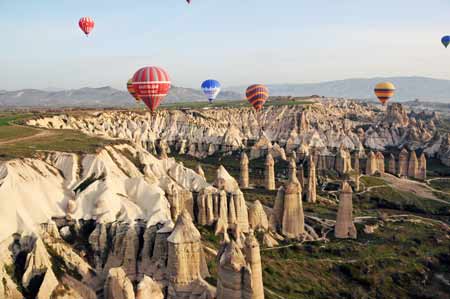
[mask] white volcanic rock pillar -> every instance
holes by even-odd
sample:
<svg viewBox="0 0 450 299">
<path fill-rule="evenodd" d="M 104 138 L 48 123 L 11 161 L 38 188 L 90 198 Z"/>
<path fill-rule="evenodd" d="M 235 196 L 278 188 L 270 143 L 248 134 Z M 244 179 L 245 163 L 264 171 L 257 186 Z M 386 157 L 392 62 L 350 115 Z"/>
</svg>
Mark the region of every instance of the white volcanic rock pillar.
<svg viewBox="0 0 450 299">
<path fill-rule="evenodd" d="M 168 298 L 184 298 L 183 296 L 193 291 L 190 287 L 193 282 L 202 278 L 202 269 L 205 263 L 204 257 L 202 252 L 201 235 L 193 223 L 189 213 L 187 211 L 183 211 L 181 215 L 179 216 L 173 231 L 167 240 L 169 249 L 167 266 L 168 270 L 169 284 Z"/>
<path fill-rule="evenodd" d="M 289 180 L 286 186 L 284 197 L 284 202 L 282 224 L 282 234 L 289 238 L 297 238 L 301 236 L 305 232 L 304 227 L 304 216 L 302 204 L 302 192 L 300 184 L 298 181 L 296 174 L 295 163 L 294 166 L 290 171 L 290 175 Z"/>
<path fill-rule="evenodd" d="M 355 175 L 354 173 L 355 179 L 355 190 L 358 191 L 360 190 L 360 161 L 359 156 L 357 153 L 354 157 L 354 169 Z"/>
<path fill-rule="evenodd" d="M 402 177 L 408 176 L 408 161 L 409 155 L 408 151 L 404 148 L 400 153 L 399 158 L 399 165 L 398 174 L 401 178 Z"/>
<path fill-rule="evenodd" d="M 408 167 L 408 176 L 412 178 L 416 178 L 418 175 L 418 171 L 419 165 L 416 153 L 414 152 L 416 151 L 411 151 Z"/>
<path fill-rule="evenodd" d="M 251 288 L 247 290 L 247 298 L 252 299 L 264 299 L 264 292 L 262 272 L 262 268 L 259 244 L 254 235 L 253 232 L 250 232 L 247 237 L 245 241 L 245 245 L 244 249 L 245 253 L 245 258 L 248 265 L 251 270 Z"/>
<path fill-rule="evenodd" d="M 377 152 L 376 154 L 377 162 L 377 168 L 380 173 L 383 174 L 385 173 L 385 165 L 384 156 L 381 152 Z"/>
<path fill-rule="evenodd" d="M 316 202 L 317 198 L 317 184 L 316 167 L 312 155 L 310 155 L 309 158 L 309 165 L 308 182 L 306 196 L 306 201 L 312 203 Z"/>
<path fill-rule="evenodd" d="M 160 286 L 149 277 L 148 276 L 144 276 L 144 277 L 139 283 L 137 287 L 136 295 L 136 299 L 164 299 L 164 295 L 162 291 Z"/>
<path fill-rule="evenodd" d="M 350 186 L 347 182 L 343 182 L 342 189 L 340 195 L 339 207 L 335 227 L 335 238 L 357 238 L 357 232 L 353 222 L 353 217 L 352 212 L 353 214 L 352 195 L 352 190 Z"/>
<path fill-rule="evenodd" d="M 240 163 L 240 187 L 243 188 L 248 188 L 249 186 L 249 161 L 248 157 L 245 152 L 242 152 Z"/>
<path fill-rule="evenodd" d="M 259 200 L 257 200 L 250 206 L 249 211 L 249 224 L 251 229 L 256 230 L 260 229 L 265 230 L 267 230 L 269 226 L 268 218 L 266 214 L 262 205 Z"/>
<path fill-rule="evenodd" d="M 397 174 L 396 163 L 396 159 L 394 155 L 392 154 L 390 154 L 390 156 L 388 164 L 388 172 L 394 175 Z"/>
<path fill-rule="evenodd" d="M 366 174 L 369 175 L 374 175 L 375 173 L 378 169 L 378 161 L 375 153 L 371 151 L 368 156 L 367 158 L 366 165 Z"/>
<path fill-rule="evenodd" d="M 275 162 L 271 154 L 269 153 L 268 153 L 266 158 L 265 165 L 265 188 L 268 190 L 275 190 L 275 170 L 274 168 Z"/>
<path fill-rule="evenodd" d="M 419 163 L 417 176 L 416 179 L 422 180 L 426 180 L 427 176 L 427 161 L 426 157 L 424 153 L 422 153 L 419 159 Z"/>
<path fill-rule="evenodd" d="M 123 269 L 119 267 L 120 268 L 113 268 L 109 270 L 107 279 L 106 280 L 104 290 L 104 299 L 135 299 L 135 296 L 132 282 L 127 277 Z"/>
<path fill-rule="evenodd" d="M 245 258 L 241 250 L 234 240 L 227 244 L 222 254 L 218 258 L 219 261 L 218 266 L 217 298 L 218 299 L 244 299 L 245 280 L 244 278 L 245 274 L 246 264 Z M 247 281 L 247 285 L 251 283 L 251 281 Z"/>
</svg>

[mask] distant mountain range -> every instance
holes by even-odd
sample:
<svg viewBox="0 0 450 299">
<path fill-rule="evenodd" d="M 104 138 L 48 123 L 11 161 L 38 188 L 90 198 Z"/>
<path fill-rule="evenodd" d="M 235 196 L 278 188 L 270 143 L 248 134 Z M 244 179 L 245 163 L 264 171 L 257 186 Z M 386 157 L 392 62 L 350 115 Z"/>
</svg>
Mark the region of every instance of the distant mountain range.
<svg viewBox="0 0 450 299">
<path fill-rule="evenodd" d="M 418 99 L 422 101 L 450 102 L 450 80 L 446 80 L 423 77 L 392 77 L 382 78 L 378 78 L 354 79 L 350 79 L 317 83 L 301 84 L 280 84 L 268 85 L 271 95 L 284 96 L 303 96 L 318 95 L 330 97 L 341 97 L 359 99 L 375 99 L 373 92 L 374 87 L 378 82 L 389 81 L 395 85 L 397 89 L 395 97 L 396 100 L 405 101 Z M 240 92 L 246 88 L 245 87 L 234 87 L 230 89 L 236 92 Z"/>
<path fill-rule="evenodd" d="M 99 88 L 84 88 L 71 90 L 53 91 L 45 90 L 27 89 L 15 91 L 8 91 L 0 90 L 0 108 L 5 107 L 49 107 L 53 108 L 62 107 L 122 107 L 133 106 L 135 102 L 128 92 L 115 89 L 111 87 L 103 87 Z M 207 101 L 202 91 L 193 89 L 172 86 L 171 90 L 164 103 L 190 102 L 197 101 Z M 230 91 L 224 91 L 219 95 L 218 100 L 237 99 L 241 98 L 240 94 Z"/>
<path fill-rule="evenodd" d="M 268 85 L 272 96 L 303 96 L 318 95 L 332 97 L 341 97 L 359 99 L 374 99 L 373 90 L 376 83 L 383 81 L 393 82 L 397 88 L 395 100 L 408 101 L 418 99 L 422 101 L 450 102 L 450 80 L 446 80 L 421 77 L 393 77 L 389 78 L 351 79 L 318 83 L 302 84 L 280 84 Z M 0 107 L 119 107 L 134 106 L 134 101 L 127 92 L 108 87 L 86 88 L 59 91 L 55 88 L 48 90 L 27 89 L 16 91 L 10 91 L 0 90 Z M 207 100 L 201 90 L 179 87 L 172 87 L 170 93 L 164 103 L 190 102 Z M 217 100 L 236 100 L 244 98 L 245 85 L 240 87 L 232 87 L 221 92 Z"/>
</svg>

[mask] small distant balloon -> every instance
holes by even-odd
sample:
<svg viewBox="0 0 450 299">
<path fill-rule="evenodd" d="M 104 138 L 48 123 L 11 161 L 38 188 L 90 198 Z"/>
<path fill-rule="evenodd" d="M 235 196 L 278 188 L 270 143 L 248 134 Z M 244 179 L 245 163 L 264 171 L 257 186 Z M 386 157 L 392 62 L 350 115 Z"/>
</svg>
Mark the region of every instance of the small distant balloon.
<svg viewBox="0 0 450 299">
<path fill-rule="evenodd" d="M 378 84 L 377 84 L 374 90 L 375 94 L 381 103 L 384 105 L 389 101 L 392 96 L 393 98 L 396 89 L 394 85 L 392 83 L 388 82 L 383 82 Z"/>
<path fill-rule="evenodd" d="M 263 106 L 269 97 L 269 91 L 267 87 L 261 84 L 256 84 L 248 87 L 246 91 L 246 96 L 248 101 L 254 108 L 257 112 L 262 109 Z"/>
<path fill-rule="evenodd" d="M 131 78 L 129 81 L 128 79 L 127 85 L 127 89 L 131 96 L 138 102 L 140 101 L 140 99 L 137 95 L 135 89 L 133 85 L 133 82 Z"/>
<path fill-rule="evenodd" d="M 441 41 L 442 43 L 445 47 L 446 49 L 450 44 L 450 36 L 446 36 L 442 37 Z"/>
<path fill-rule="evenodd" d="M 80 28 L 86 35 L 87 36 L 91 33 L 95 25 L 95 23 L 93 19 L 89 17 L 82 17 L 79 21 L 79 26 Z"/>
<path fill-rule="evenodd" d="M 221 83 L 216 80 L 210 79 L 205 81 L 204 81 L 201 86 L 201 88 L 204 93 L 208 98 L 209 102 L 212 103 L 212 101 L 216 99 L 221 90 Z"/>
<path fill-rule="evenodd" d="M 168 73 L 163 69 L 159 67 L 149 66 L 140 69 L 135 73 L 132 79 L 134 90 L 136 92 L 136 96 L 145 103 L 148 108 L 153 112 L 157 109 L 161 102 L 168 94 L 171 86 L 171 82 Z"/>
</svg>

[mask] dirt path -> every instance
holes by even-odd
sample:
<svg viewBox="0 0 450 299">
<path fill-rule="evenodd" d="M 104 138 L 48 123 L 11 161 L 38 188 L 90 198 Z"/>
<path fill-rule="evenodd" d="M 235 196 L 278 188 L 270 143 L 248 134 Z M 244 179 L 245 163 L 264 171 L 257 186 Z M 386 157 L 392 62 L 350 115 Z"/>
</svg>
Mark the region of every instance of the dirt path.
<svg viewBox="0 0 450 299">
<path fill-rule="evenodd" d="M 0 141 L 0 145 L 5 145 L 17 143 L 19 142 L 33 140 L 51 136 L 56 134 L 55 132 L 48 130 L 41 129 L 33 127 L 33 128 L 26 126 L 14 124 L 10 126 L 29 128 L 28 129 L 34 130 L 39 132 L 38 133 L 30 136 L 16 138 L 14 139 L 9 139 L 5 141 Z"/>
</svg>

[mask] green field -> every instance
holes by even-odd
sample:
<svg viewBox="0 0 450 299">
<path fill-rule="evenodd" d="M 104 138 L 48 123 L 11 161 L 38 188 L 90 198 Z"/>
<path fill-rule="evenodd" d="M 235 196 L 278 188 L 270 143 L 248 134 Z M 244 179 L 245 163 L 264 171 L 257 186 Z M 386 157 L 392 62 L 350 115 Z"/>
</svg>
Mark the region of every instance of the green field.
<svg viewBox="0 0 450 299">
<path fill-rule="evenodd" d="M 358 240 L 333 240 L 328 243 L 314 242 L 282 249 L 262 251 L 263 271 L 264 286 L 278 295 L 288 299 L 333 298 L 448 298 L 445 286 L 433 275 L 437 273 L 448 276 L 450 255 L 448 251 L 450 241 L 442 231 L 437 227 L 405 222 L 386 222 L 372 235 L 367 235 L 362 231 L 362 227 L 358 225 Z M 266 298 L 278 298 L 267 293 Z"/>
<path fill-rule="evenodd" d="M 6 160 L 16 158 L 33 157 L 38 151 L 60 151 L 65 152 L 88 153 L 93 152 L 99 148 L 109 144 L 119 142 L 123 143 L 125 141 L 113 141 L 95 137 L 88 136 L 78 131 L 70 130 L 49 130 L 39 129 L 17 124 L 25 120 L 34 116 L 33 114 L 26 114 L 4 113 L 0 115 L 0 142 L 8 142 L 0 145 L 0 160 Z M 19 139 L 16 143 L 14 139 Z"/>
<path fill-rule="evenodd" d="M 32 114 L 12 113 L 4 113 L 0 115 L 0 142 L 20 138 L 31 136 L 40 132 L 36 129 L 16 125 L 16 122 L 18 122 L 28 118 L 32 116 Z"/>
</svg>

